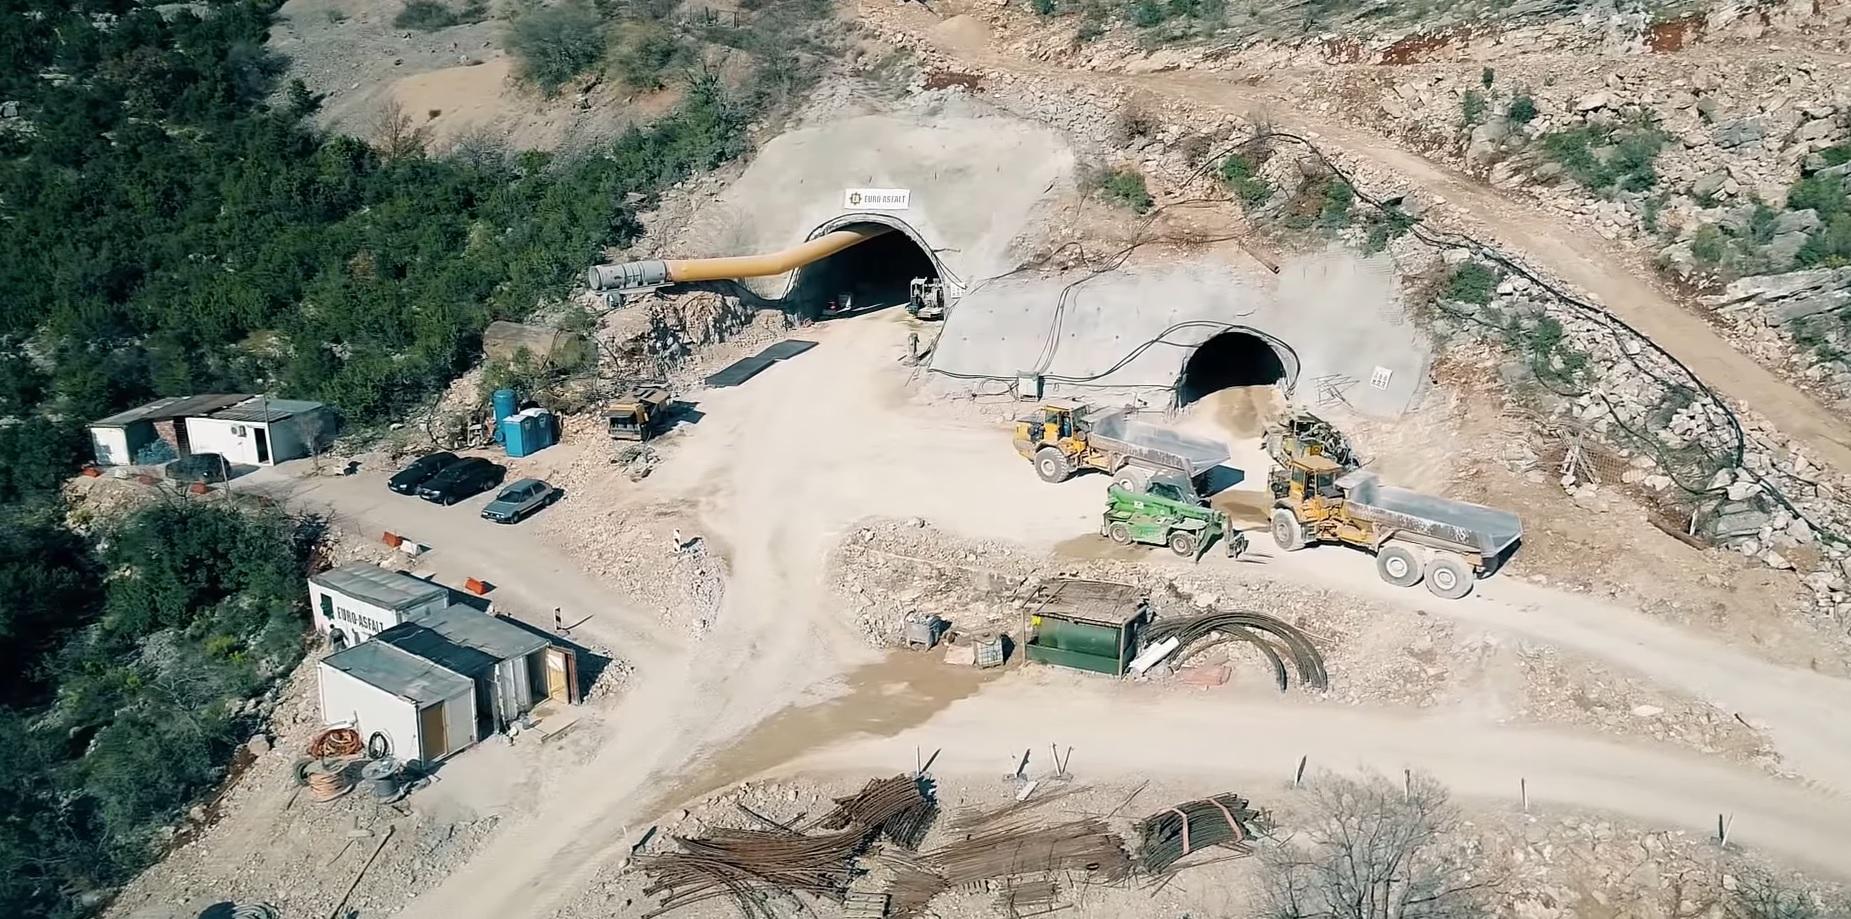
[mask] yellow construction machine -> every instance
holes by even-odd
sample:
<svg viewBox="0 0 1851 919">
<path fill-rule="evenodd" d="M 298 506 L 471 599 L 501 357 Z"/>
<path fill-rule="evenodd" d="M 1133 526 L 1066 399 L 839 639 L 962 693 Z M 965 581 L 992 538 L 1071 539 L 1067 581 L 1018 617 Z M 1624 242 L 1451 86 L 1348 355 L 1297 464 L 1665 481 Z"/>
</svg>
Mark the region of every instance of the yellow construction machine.
<svg viewBox="0 0 1851 919">
<path fill-rule="evenodd" d="M 1274 502 L 1270 529 L 1280 549 L 1290 552 L 1318 542 L 1338 542 L 1375 553 L 1379 577 L 1394 586 L 1410 587 L 1424 580 L 1430 592 L 1444 599 L 1457 599 L 1469 594 L 1477 577 L 1489 576 L 1521 537 L 1521 521 L 1510 512 L 1379 484 L 1377 474 L 1361 469 L 1348 469 L 1323 453 L 1307 451 L 1285 457 L 1283 468 L 1269 478 Z"/>
<path fill-rule="evenodd" d="M 1016 420 L 1013 442 L 1018 453 L 1032 462 L 1041 479 L 1056 484 L 1085 469 L 1098 469 L 1114 476 L 1114 483 L 1129 492 L 1142 493 L 1155 477 L 1179 480 L 1184 490 L 1191 489 L 1196 478 L 1230 458 L 1225 445 L 1133 419 L 1129 410 L 1058 401 L 1043 404 L 1036 412 Z"/>
<path fill-rule="evenodd" d="M 647 441 L 666 430 L 673 399 L 669 391 L 663 386 L 643 386 L 625 393 L 606 405 L 608 432 L 613 439 L 622 440 Z"/>
</svg>

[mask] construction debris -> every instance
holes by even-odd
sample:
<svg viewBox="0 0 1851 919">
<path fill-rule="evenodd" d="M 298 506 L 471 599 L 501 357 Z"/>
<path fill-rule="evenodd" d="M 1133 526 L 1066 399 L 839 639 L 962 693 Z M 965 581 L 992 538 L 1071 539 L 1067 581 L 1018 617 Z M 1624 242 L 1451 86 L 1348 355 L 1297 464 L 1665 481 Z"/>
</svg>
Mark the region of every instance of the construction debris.
<svg viewBox="0 0 1851 919">
<path fill-rule="evenodd" d="M 1091 883 L 1115 884 L 1130 876 L 1132 864 L 1120 838 L 1101 820 L 1089 818 L 1048 825 L 1033 812 L 1037 805 L 1059 799 L 1050 795 L 1033 804 L 1016 803 L 992 812 L 967 815 L 953 822 L 954 828 L 966 834 L 963 838 L 914 858 L 882 852 L 881 861 L 894 871 L 889 914 L 899 919 L 920 914 L 934 898 L 945 892 L 973 885 L 1002 882 L 1030 876 L 1043 879 L 1056 872 L 1072 872 Z"/>
<path fill-rule="evenodd" d="M 1137 824 L 1139 839 L 1136 857 L 1137 864 L 1145 873 L 1158 874 L 1168 871 L 1178 860 L 1207 848 L 1218 846 L 1230 849 L 1238 856 L 1251 855 L 1252 847 L 1246 842 L 1255 835 L 1254 828 L 1262 815 L 1251 807 L 1246 799 L 1230 792 L 1209 798 L 1183 803 L 1151 815 Z"/>
<path fill-rule="evenodd" d="M 1212 635 L 1225 636 L 1223 640 L 1238 640 L 1253 643 L 1265 653 L 1273 665 L 1276 683 L 1282 693 L 1288 688 L 1288 678 L 1284 660 L 1271 642 L 1254 632 L 1260 632 L 1278 639 L 1292 659 L 1301 683 L 1317 690 L 1328 689 L 1328 677 L 1322 656 L 1300 629 L 1278 618 L 1251 611 L 1217 611 L 1187 619 L 1157 620 L 1143 632 L 1147 647 L 1177 638 L 1181 646 L 1174 654 L 1171 666 L 1177 666 L 1192 653 L 1197 653 L 1220 642 L 1191 646 L 1197 642 Z"/>
<path fill-rule="evenodd" d="M 722 829 L 700 838 L 673 837 L 683 851 L 641 857 L 642 868 L 652 881 L 643 893 L 659 899 L 659 907 L 645 916 L 649 919 L 688 905 L 719 897 L 731 897 L 744 916 L 773 916 L 767 900 L 774 895 L 804 892 L 843 903 L 852 882 L 866 872 L 855 863 L 881 834 L 899 846 L 918 845 L 936 814 L 929 779 L 903 775 L 884 780 L 871 781 L 858 794 L 836 800 L 836 807 L 818 821 L 814 828 L 835 831 L 807 834 L 781 824 L 770 830 Z"/>
<path fill-rule="evenodd" d="M 817 826 L 824 829 L 842 829 L 857 825 L 877 828 L 889 841 L 910 851 L 916 850 L 938 814 L 936 802 L 922 789 L 922 780 L 906 774 L 883 780 L 872 780 L 856 795 L 835 799 L 836 807 L 817 822 Z"/>
</svg>

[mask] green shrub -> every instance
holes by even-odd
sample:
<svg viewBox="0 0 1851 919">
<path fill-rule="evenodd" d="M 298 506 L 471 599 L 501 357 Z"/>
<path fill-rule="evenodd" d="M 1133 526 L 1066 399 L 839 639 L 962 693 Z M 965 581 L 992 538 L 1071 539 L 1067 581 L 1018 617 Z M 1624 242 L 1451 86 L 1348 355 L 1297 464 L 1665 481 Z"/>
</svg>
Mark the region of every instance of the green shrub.
<svg viewBox="0 0 1851 919">
<path fill-rule="evenodd" d="M 1377 210 L 1371 211 L 1365 221 L 1367 230 L 1365 249 L 1370 253 L 1381 252 L 1392 241 L 1407 233 L 1416 222 L 1414 217 L 1406 213 L 1396 204 L 1388 204 Z"/>
<path fill-rule="evenodd" d="M 1032 5 L 1035 12 L 1044 17 L 1052 16 L 1056 10 L 1056 5 L 1055 0 L 1033 0 Z"/>
<path fill-rule="evenodd" d="M 1491 89 L 1495 80 L 1495 72 L 1492 67 L 1487 66 L 1482 69 L 1481 74 L 1481 84 L 1486 89 Z"/>
<path fill-rule="evenodd" d="M 1777 212 L 1763 203 L 1756 201 L 1748 222 L 1748 239 L 1757 244 L 1767 244 L 1774 238 Z"/>
<path fill-rule="evenodd" d="M 1155 203 L 1148 191 L 1145 177 L 1132 167 L 1119 167 L 1107 171 L 1101 177 L 1099 183 L 1100 193 L 1108 200 L 1126 207 L 1139 214 L 1148 213 Z"/>
<path fill-rule="evenodd" d="M 1666 134 L 1651 123 L 1636 121 L 1623 126 L 1589 125 L 1548 134 L 1541 138 L 1544 152 L 1563 167 L 1565 173 L 1587 188 L 1601 194 L 1610 194 L 1620 191 L 1647 191 L 1656 185 L 1655 158 L 1668 139 Z"/>
<path fill-rule="evenodd" d="M 1132 23 L 1141 28 L 1149 28 L 1159 25 L 1169 17 L 1165 6 L 1154 0 L 1138 0 L 1129 7 L 1127 17 Z"/>
<path fill-rule="evenodd" d="M 1844 267 L 1851 264 L 1851 213 L 1842 212 L 1834 215 L 1819 231 L 1815 232 L 1797 255 L 1797 261 L 1803 266 Z"/>
<path fill-rule="evenodd" d="M 1851 142 L 1832 146 L 1818 152 L 1828 167 L 1840 165 L 1851 161 Z"/>
<path fill-rule="evenodd" d="M 1466 261 L 1455 267 L 1448 277 L 1442 289 L 1442 299 L 1469 304 L 1484 305 L 1492 299 L 1500 275 L 1491 267 L 1476 261 Z"/>
<path fill-rule="evenodd" d="M 1259 164 L 1248 154 L 1235 153 L 1225 157 L 1221 162 L 1218 172 L 1224 184 L 1228 186 L 1246 207 L 1253 208 L 1263 204 L 1272 197 L 1274 190 L 1270 182 L 1258 175 Z"/>
<path fill-rule="evenodd" d="M 647 91 L 661 89 L 667 84 L 668 76 L 672 71 L 689 63 L 694 57 L 694 50 L 666 26 L 652 24 L 638 28 L 614 59 L 614 69 L 619 78 L 632 89 Z"/>
<path fill-rule="evenodd" d="M 1720 262 L 1726 251 L 1727 239 L 1719 228 L 1712 224 L 1705 224 L 1696 231 L 1690 243 L 1690 250 L 1694 258 L 1701 263 L 1708 265 L 1714 265 Z"/>
<path fill-rule="evenodd" d="M 576 2 L 567 2 L 556 6 L 532 9 L 521 14 L 510 23 L 505 36 L 505 43 L 516 61 L 520 77 L 538 87 L 549 96 L 555 94 L 563 84 L 597 65 L 605 55 L 606 41 L 602 23 L 595 10 Z"/>
<path fill-rule="evenodd" d="M 1108 10 L 1101 0 L 1088 0 L 1082 4 L 1079 24 L 1076 29 L 1074 42 L 1082 44 L 1090 42 L 1100 37 L 1105 33 L 1108 19 Z"/>
<path fill-rule="evenodd" d="M 422 31 L 435 31 L 459 25 L 480 22 L 487 18 L 489 8 L 480 0 L 471 0 L 459 11 L 453 10 L 448 6 L 436 0 L 408 0 L 394 18 L 394 27 Z"/>
<path fill-rule="evenodd" d="M 1469 127 L 1483 123 L 1488 107 L 1487 98 L 1480 92 L 1476 90 L 1468 90 L 1463 94 L 1462 109 L 1464 122 Z"/>
<path fill-rule="evenodd" d="M 1527 124 L 1535 118 L 1538 112 L 1534 99 L 1526 93 L 1515 96 L 1507 107 L 1506 118 L 1514 124 L 1521 125 Z"/>
<path fill-rule="evenodd" d="M 1346 182 L 1334 176 L 1326 180 L 1322 192 L 1317 221 L 1318 225 L 1327 228 L 1339 228 L 1350 225 L 1351 220 L 1351 209 L 1355 200 L 1354 189 Z"/>
<path fill-rule="evenodd" d="M 1796 181 L 1789 189 L 1786 206 L 1790 210 L 1813 209 L 1824 220 L 1847 210 L 1847 195 L 1844 177 L 1824 176 L 1815 174 Z"/>
</svg>

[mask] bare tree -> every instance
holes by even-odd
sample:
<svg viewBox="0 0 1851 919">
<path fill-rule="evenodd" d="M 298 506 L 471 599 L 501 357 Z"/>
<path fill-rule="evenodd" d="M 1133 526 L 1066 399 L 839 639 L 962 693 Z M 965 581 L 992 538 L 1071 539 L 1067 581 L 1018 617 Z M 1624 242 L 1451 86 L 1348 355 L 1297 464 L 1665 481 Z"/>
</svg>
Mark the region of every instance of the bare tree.
<svg viewBox="0 0 1851 919">
<path fill-rule="evenodd" d="M 1802 885 L 1792 883 L 1770 872 L 1755 868 L 1739 868 L 1735 886 L 1723 898 L 1723 915 L 1728 919 L 1828 919 L 1835 916 L 1845 916 L 1851 909 L 1851 903 L 1824 904 Z"/>
<path fill-rule="evenodd" d="M 418 124 L 396 99 L 391 99 L 386 102 L 374 124 L 373 145 L 383 159 L 390 160 L 403 156 L 419 154 L 425 151 L 429 140 L 429 128 Z"/>
<path fill-rule="evenodd" d="M 1404 784 L 1373 775 L 1356 780 L 1325 774 L 1311 782 L 1312 801 L 1300 836 L 1265 852 L 1265 919 L 1473 919 L 1490 914 L 1483 896 L 1496 880 L 1449 840 L 1458 818 L 1442 785 L 1426 775 L 1410 775 Z"/>
</svg>

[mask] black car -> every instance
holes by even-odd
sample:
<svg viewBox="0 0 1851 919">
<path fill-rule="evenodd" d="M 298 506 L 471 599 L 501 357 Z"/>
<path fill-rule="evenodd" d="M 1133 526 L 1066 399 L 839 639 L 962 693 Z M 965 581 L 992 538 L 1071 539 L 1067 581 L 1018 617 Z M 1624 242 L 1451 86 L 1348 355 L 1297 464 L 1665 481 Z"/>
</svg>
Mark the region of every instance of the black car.
<svg viewBox="0 0 1851 919">
<path fill-rule="evenodd" d="M 500 484 L 506 472 L 506 468 L 483 458 L 471 457 L 462 459 L 445 468 L 418 488 L 417 494 L 426 500 L 446 505 L 453 504 Z"/>
<path fill-rule="evenodd" d="M 436 452 L 419 458 L 389 478 L 387 484 L 389 489 L 397 493 L 409 495 L 416 493 L 419 486 L 427 482 L 447 468 L 455 464 L 459 459 L 455 454 L 447 452 Z"/>
</svg>

